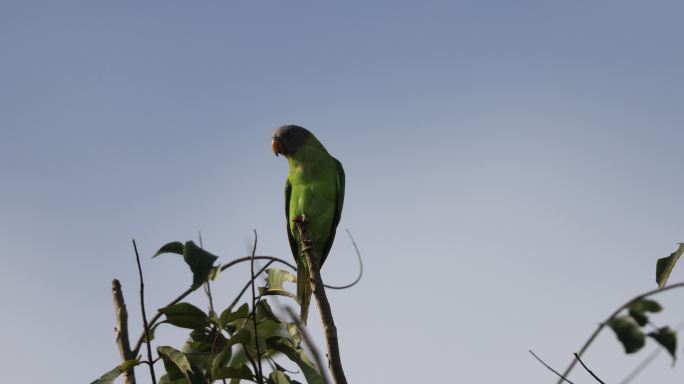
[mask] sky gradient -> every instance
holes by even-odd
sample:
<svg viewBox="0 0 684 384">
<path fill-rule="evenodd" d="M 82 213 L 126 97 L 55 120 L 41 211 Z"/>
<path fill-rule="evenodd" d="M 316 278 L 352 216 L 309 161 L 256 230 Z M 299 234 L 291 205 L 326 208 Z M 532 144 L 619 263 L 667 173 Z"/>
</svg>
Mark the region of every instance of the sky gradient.
<svg viewBox="0 0 684 384">
<path fill-rule="evenodd" d="M 189 285 L 191 277 L 179 257 L 149 258 L 165 242 L 195 240 L 201 229 L 206 247 L 225 262 L 248 253 L 253 228 L 259 232 L 259 253 L 290 257 L 283 212 L 283 187 L 288 164 L 270 152 L 270 134 L 280 124 L 295 123 L 311 129 L 346 169 L 347 189 L 341 229 L 350 228 L 363 253 L 366 273 L 358 287 L 330 293 L 347 378 L 354 383 L 510 382 L 550 383 L 555 377 L 527 354 L 531 348 L 557 369 L 563 369 L 586 338 L 612 310 L 637 293 L 654 288 L 655 260 L 672 252 L 683 237 L 684 137 L 683 4 L 678 1 L 429 1 L 263 2 L 247 1 L 52 2 L 4 0 L 0 5 L 0 237 L 3 244 L 0 299 L 5 306 L 0 335 L 6 346 L 0 352 L 4 382 L 21 382 L 27 374 L 55 383 L 90 382 L 117 364 L 110 279 L 120 278 L 128 304 L 133 335 L 140 331 L 137 295 L 137 271 L 130 241 L 136 237 L 144 257 L 148 312 L 163 306 Z M 600 336 L 584 359 L 605 382 L 618 382 L 655 347 L 651 341 L 638 355 L 626 356 L 609 330 Z M 322 272 L 326 282 L 339 285 L 353 279 L 357 270 L 350 241 L 340 233 Z M 681 363 L 672 368 L 664 353 L 635 382 L 676 382 L 682 375 Z M 248 275 L 247 267 L 225 273 L 214 289 L 219 306 L 226 306 Z M 675 325 L 684 318 L 679 291 L 660 297 L 666 309 L 654 322 Z M 160 329 L 159 340 L 178 346 L 183 337 Z M 315 312 L 310 317 L 312 334 L 321 333 Z M 671 281 L 684 281 L 684 268 L 674 270 Z M 587 382 L 592 379 L 578 369 L 571 377 Z M 206 301 L 198 291 L 190 299 L 204 307 Z M 141 369 L 138 382 L 149 380 Z"/>
</svg>

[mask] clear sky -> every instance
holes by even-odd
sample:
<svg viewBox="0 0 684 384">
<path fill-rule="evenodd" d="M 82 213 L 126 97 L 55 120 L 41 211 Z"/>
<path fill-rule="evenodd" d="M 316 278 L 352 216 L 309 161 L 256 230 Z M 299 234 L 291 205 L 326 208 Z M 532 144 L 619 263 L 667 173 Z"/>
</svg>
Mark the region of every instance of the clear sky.
<svg viewBox="0 0 684 384">
<path fill-rule="evenodd" d="M 137 295 L 137 271 L 130 241 L 135 236 L 143 253 L 149 313 L 166 304 L 189 284 L 191 278 L 179 257 L 149 258 L 161 244 L 175 240 L 194 240 L 201 229 L 206 247 L 226 261 L 247 254 L 253 228 L 260 234 L 259 253 L 290 257 L 284 227 L 283 194 L 287 163 L 270 152 L 270 135 L 277 126 L 293 122 L 309 128 L 346 167 L 347 191 L 341 228 L 351 229 L 365 257 L 366 276 L 353 290 L 330 292 L 339 332 L 344 365 L 351 383 L 513 382 L 550 383 L 555 378 L 526 353 L 531 348 L 560 370 L 601 320 L 634 294 L 654 287 L 654 264 L 683 241 L 684 133 L 684 4 L 679 1 L 180 1 L 4 1 L 0 3 L 0 294 L 2 305 L 0 364 L 4 382 L 86 383 L 118 364 L 109 281 L 118 277 L 124 286 L 134 335 L 140 330 Z M 651 341 L 637 356 L 625 356 L 613 334 L 605 332 L 585 359 L 606 382 L 617 382 L 655 347 Z M 340 235 L 322 272 L 327 283 L 340 284 L 352 280 L 357 269 L 349 240 Z M 640 377 L 641 382 L 679 382 L 683 368 L 662 355 Z M 226 306 L 249 272 L 239 268 L 223 275 L 215 290 L 217 305 Z M 675 324 L 684 318 L 680 292 L 662 295 L 666 311 L 653 319 L 660 324 Z M 159 338 L 177 346 L 182 338 L 161 330 Z M 579 369 L 571 376 L 584 383 L 592 380 Z M 684 266 L 673 273 L 672 281 L 684 280 Z M 204 307 L 201 293 L 191 299 Z"/>
</svg>

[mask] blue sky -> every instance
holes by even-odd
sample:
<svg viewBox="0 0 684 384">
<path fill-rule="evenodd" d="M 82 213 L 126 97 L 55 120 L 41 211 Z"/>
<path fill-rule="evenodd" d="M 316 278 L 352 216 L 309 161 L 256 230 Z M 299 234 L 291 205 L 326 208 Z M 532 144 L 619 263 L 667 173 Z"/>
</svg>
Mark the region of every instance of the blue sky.
<svg viewBox="0 0 684 384">
<path fill-rule="evenodd" d="M 162 306 L 190 283 L 185 265 L 175 258 L 149 259 L 159 246 L 171 240 L 192 240 L 201 229 L 206 247 L 226 261 L 247 254 L 252 228 L 260 233 L 259 253 L 290 257 L 284 227 L 282 195 L 287 163 L 270 152 L 270 134 L 279 124 L 296 123 L 309 128 L 346 167 L 347 193 L 341 227 L 351 229 L 365 257 L 366 276 L 355 289 L 331 292 L 347 376 L 353 383 L 458 381 L 463 382 L 551 382 L 554 377 L 526 353 L 531 348 L 560 370 L 604 316 L 636 293 L 654 288 L 654 261 L 674 250 L 682 238 L 684 86 L 683 5 L 676 1 L 511 1 L 183 2 L 4 1 L 0 4 L 0 239 L 3 243 L 0 298 L 5 307 L 0 334 L 6 345 L 0 353 L 5 381 L 18 382 L 29 372 L 56 383 L 88 382 L 117 364 L 109 281 L 120 278 L 128 301 L 132 327 L 139 330 L 136 269 L 130 243 L 135 236 L 145 257 L 148 312 Z M 606 331 L 587 355 L 587 361 L 606 382 L 617 382 L 648 353 L 625 357 L 613 335 Z M 346 237 L 340 235 L 322 273 L 331 284 L 350 281 L 357 272 L 352 248 Z M 682 372 L 663 355 L 640 376 L 641 382 L 673 382 Z M 220 305 L 226 305 L 247 276 L 247 268 L 226 273 L 215 289 Z M 661 297 L 667 311 L 655 319 L 661 324 L 677 324 L 684 316 L 677 291 Z M 181 335 L 159 332 L 170 344 L 181 342 Z M 684 271 L 674 270 L 673 281 L 684 280 Z M 591 380 L 578 370 L 572 377 Z M 191 299 L 204 306 L 199 292 Z"/>
</svg>

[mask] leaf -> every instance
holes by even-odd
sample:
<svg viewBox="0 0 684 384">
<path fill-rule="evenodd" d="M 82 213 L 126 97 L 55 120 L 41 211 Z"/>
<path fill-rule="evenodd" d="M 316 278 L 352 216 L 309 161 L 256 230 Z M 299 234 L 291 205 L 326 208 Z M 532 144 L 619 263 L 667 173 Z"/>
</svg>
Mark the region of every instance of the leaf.
<svg viewBox="0 0 684 384">
<path fill-rule="evenodd" d="M 287 323 L 287 329 L 291 337 L 295 347 L 298 349 L 301 343 L 301 335 L 298 328 L 296 323 Z"/>
<path fill-rule="evenodd" d="M 124 361 L 123 363 L 106 373 L 96 380 L 90 383 L 93 384 L 109 384 L 113 383 L 116 378 L 120 375 L 125 372 L 129 369 L 141 363 L 137 357 L 136 359 Z"/>
<path fill-rule="evenodd" d="M 227 308 L 221 313 L 219 321 L 222 327 L 226 326 L 233 321 L 239 319 L 245 318 L 249 316 L 249 308 L 247 303 L 245 303 L 236 310 L 238 311 L 232 312 L 232 307 Z"/>
<path fill-rule="evenodd" d="M 645 337 L 639 327 L 638 323 L 630 316 L 622 316 L 616 317 L 606 323 L 612 328 L 620 342 L 621 342 L 627 354 L 630 354 L 636 352 L 642 348 L 645 343 Z"/>
<path fill-rule="evenodd" d="M 256 308 L 256 312 L 258 321 L 261 319 L 268 319 L 280 323 L 280 319 L 274 314 L 270 306 L 266 300 L 260 300 L 257 304 Z"/>
<path fill-rule="evenodd" d="M 286 338 L 278 336 L 274 336 L 266 339 L 266 344 L 273 349 L 286 355 L 291 360 L 297 364 L 300 368 L 305 377 L 308 384 L 323 384 L 325 383 L 323 379 L 315 366 L 308 358 L 304 350 L 295 347 L 292 341 Z"/>
<path fill-rule="evenodd" d="M 153 256 L 153 258 L 165 253 L 173 253 L 181 255 L 183 255 L 184 245 L 180 242 L 170 242 L 161 247 Z"/>
<path fill-rule="evenodd" d="M 232 346 L 238 344 L 248 344 L 251 342 L 252 336 L 250 331 L 244 328 L 241 328 L 227 340 L 220 353 L 216 355 L 212 363 L 211 369 L 213 376 L 216 376 L 220 369 L 225 367 L 226 364 L 231 361 L 232 355 Z"/>
<path fill-rule="evenodd" d="M 646 315 L 647 312 L 651 312 L 654 313 L 659 312 L 663 309 L 658 303 L 652 300 L 646 299 L 639 299 L 631 304 L 629 307 L 629 313 L 637 322 L 641 326 L 645 326 L 648 322 L 648 318 Z"/>
<path fill-rule="evenodd" d="M 278 295 L 290 297 L 297 300 L 296 296 L 284 288 L 283 285 L 286 281 L 289 282 L 296 282 L 296 277 L 292 274 L 286 271 L 274 268 L 270 268 L 266 270 L 267 274 L 267 285 L 263 292 L 264 295 Z"/>
<path fill-rule="evenodd" d="M 176 379 L 170 379 L 169 374 L 165 374 L 163 375 L 162 375 L 158 382 L 158 384 L 189 384 L 189 380 L 184 377 L 183 377 Z"/>
<path fill-rule="evenodd" d="M 656 271 L 656 281 L 660 289 L 665 286 L 670 274 L 678 260 L 684 251 L 684 243 L 679 243 L 678 249 L 667 257 L 663 258 L 657 260 Z"/>
<path fill-rule="evenodd" d="M 232 356 L 232 345 L 226 345 L 216 356 L 212 362 L 211 371 L 214 377 L 219 369 L 225 367 L 230 360 Z"/>
<path fill-rule="evenodd" d="M 174 242 L 164 245 L 153 257 L 157 256 L 164 253 L 173 253 L 182 255 L 186 263 L 190 268 L 193 274 L 193 282 L 191 286 L 193 290 L 199 287 L 208 280 L 210 274 L 214 268 L 213 263 L 219 258 L 199 247 L 192 241 L 188 241 L 184 245 L 179 242 Z"/>
<path fill-rule="evenodd" d="M 185 355 L 181 352 L 169 346 L 160 346 L 156 349 L 162 360 L 171 380 L 179 379 L 178 374 L 182 375 L 182 377 L 189 378 L 188 373 L 192 371 L 190 363 Z"/>
<path fill-rule="evenodd" d="M 216 280 L 219 276 L 221 272 L 221 270 L 220 265 L 217 265 L 210 270 L 209 277 L 208 275 L 209 280 Z"/>
<path fill-rule="evenodd" d="M 252 336 L 251 332 L 244 328 L 242 328 L 239 330 L 228 339 L 227 343 L 228 345 L 241 344 L 248 344 L 251 342 Z"/>
<path fill-rule="evenodd" d="M 673 359 L 673 363 L 676 359 L 677 337 L 677 332 L 673 330 L 666 326 L 657 330 L 659 331 L 648 333 L 648 336 L 654 339 L 663 347 L 669 352 Z"/>
<path fill-rule="evenodd" d="M 291 384 L 291 382 L 288 376 L 283 372 L 278 370 L 274 370 L 269 377 L 268 382 L 268 384 Z"/>
<path fill-rule="evenodd" d="M 214 379 L 233 379 L 254 380 L 254 377 L 250 369 L 246 365 L 242 365 L 236 368 L 232 367 L 224 367 L 217 370 L 214 376 Z"/>
<path fill-rule="evenodd" d="M 179 327 L 191 329 L 200 329 L 209 326 L 210 321 L 208 316 L 200 309 L 189 303 L 182 302 L 159 309 L 160 312 L 166 315 L 166 322 Z"/>
<path fill-rule="evenodd" d="M 189 266 L 193 274 L 193 283 L 191 287 L 192 289 L 196 289 L 206 282 L 213 267 L 213 263 L 218 259 L 218 257 L 204 250 L 191 241 L 185 243 L 183 255 L 185 261 Z"/>
</svg>

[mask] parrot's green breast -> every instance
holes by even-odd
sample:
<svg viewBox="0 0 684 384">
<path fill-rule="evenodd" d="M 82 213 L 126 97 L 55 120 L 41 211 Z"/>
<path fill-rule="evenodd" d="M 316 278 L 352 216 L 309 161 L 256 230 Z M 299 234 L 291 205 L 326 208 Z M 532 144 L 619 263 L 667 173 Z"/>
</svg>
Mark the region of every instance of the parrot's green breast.
<svg viewBox="0 0 684 384">
<path fill-rule="evenodd" d="M 294 218 L 303 214 L 308 218 L 309 234 L 316 250 L 317 257 L 323 256 L 323 251 L 331 236 L 331 232 L 335 231 L 333 224 L 335 217 L 339 190 L 338 183 L 336 162 L 332 158 L 328 158 L 314 164 L 301 165 L 292 167 L 288 180 L 291 186 L 291 192 L 289 206 L 289 218 Z M 290 230 L 293 237 L 299 239 L 296 226 L 292 225 Z"/>
</svg>

